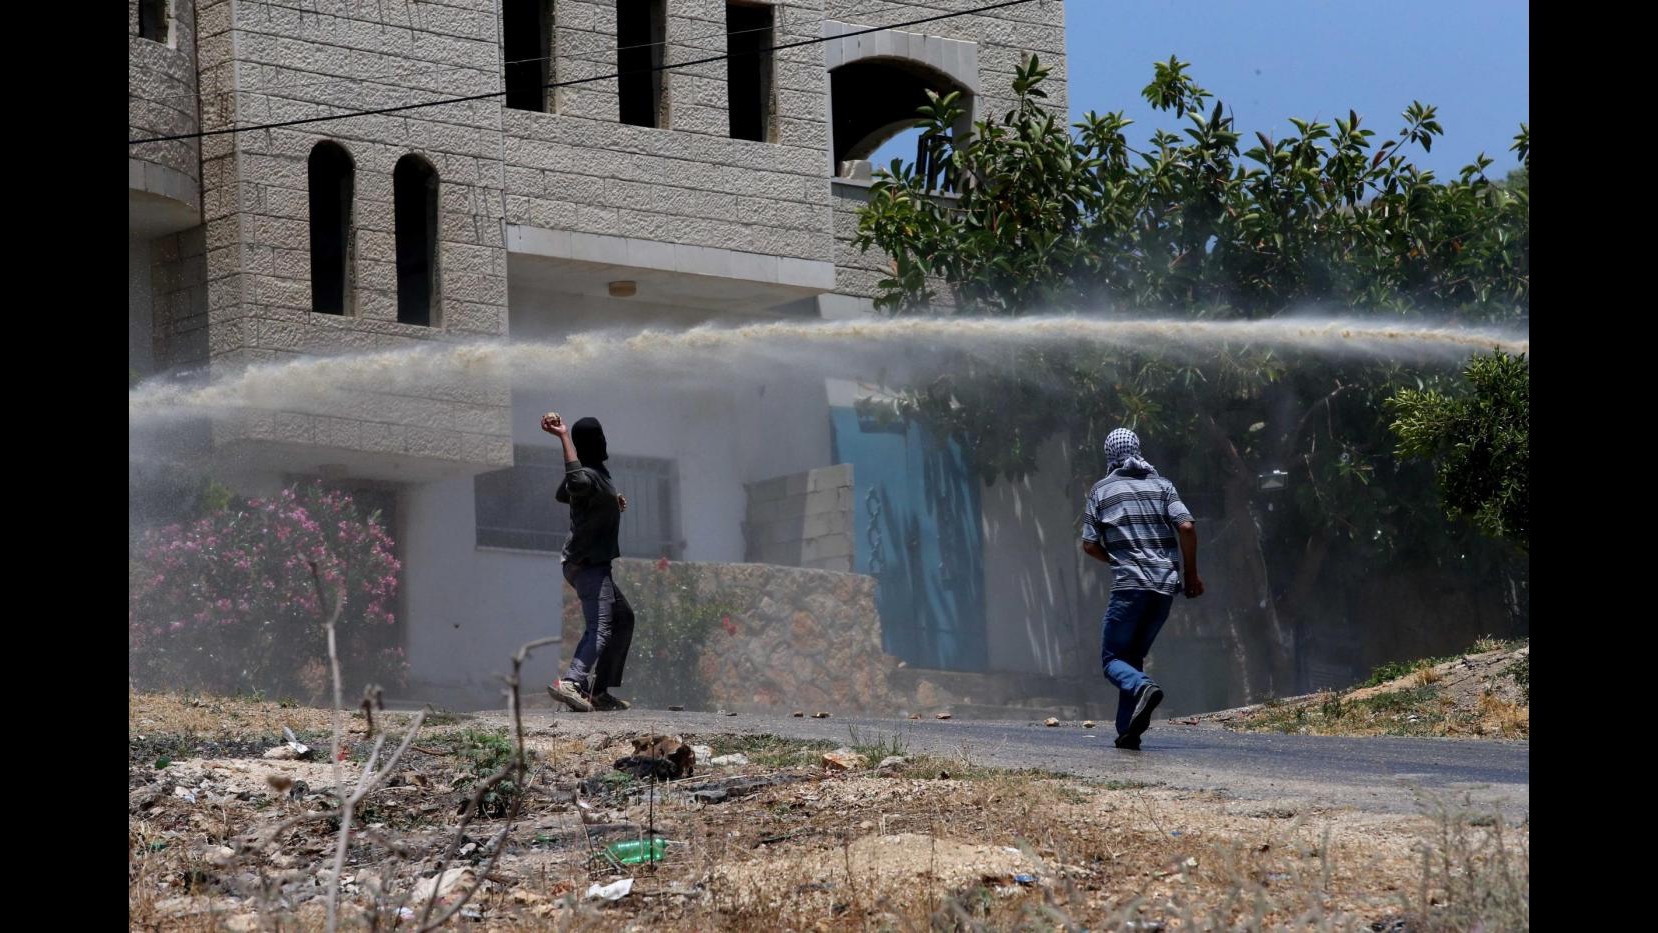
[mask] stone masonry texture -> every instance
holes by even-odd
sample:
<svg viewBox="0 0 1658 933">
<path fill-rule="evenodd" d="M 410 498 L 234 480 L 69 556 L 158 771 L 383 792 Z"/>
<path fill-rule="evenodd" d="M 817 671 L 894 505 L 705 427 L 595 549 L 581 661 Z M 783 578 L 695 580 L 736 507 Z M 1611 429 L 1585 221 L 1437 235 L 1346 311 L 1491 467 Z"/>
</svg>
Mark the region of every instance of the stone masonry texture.
<svg viewBox="0 0 1658 933">
<path fill-rule="evenodd" d="M 218 371 L 311 355 L 380 350 L 508 335 L 506 225 L 598 234 L 836 264 L 836 291 L 868 298 L 886 260 L 851 247 L 857 201 L 831 180 L 826 47 L 820 43 L 777 52 L 773 73 L 776 113 L 772 142 L 728 139 L 725 62 L 710 62 L 664 73 L 666 127 L 648 128 L 620 124 L 616 81 L 600 80 L 550 91 L 548 113 L 508 109 L 499 96 L 400 112 L 129 147 L 129 184 L 162 177 L 200 210 L 201 227 L 158 238 L 151 246 L 157 363 Z M 129 2 L 129 133 L 134 136 L 226 129 L 499 92 L 503 80 L 499 0 L 325 0 L 304 4 L 173 0 L 166 44 L 137 37 L 136 0 Z M 510 465 L 509 393 L 462 382 L 395 397 L 361 386 L 339 410 L 252 417 L 217 427 L 219 443 L 247 440 L 446 461 L 474 470 Z M 995 117 L 1009 105 L 1008 86 L 1017 63 L 1034 52 L 1055 68 L 1049 104 L 1064 111 L 1063 4 L 1043 1 L 912 27 L 912 31 L 976 44 L 978 118 Z M 439 179 L 439 262 L 433 327 L 398 323 L 392 176 L 397 161 L 411 154 L 428 162 Z M 307 158 L 323 140 L 345 147 L 354 166 L 347 314 L 311 313 Z M 550 78 L 556 82 L 601 76 L 617 69 L 615 0 L 552 0 Z M 821 37 L 828 22 L 872 28 L 974 7 L 979 0 L 804 0 L 776 5 L 777 43 Z M 665 56 L 669 65 L 725 52 L 725 0 L 668 0 Z"/>
</svg>

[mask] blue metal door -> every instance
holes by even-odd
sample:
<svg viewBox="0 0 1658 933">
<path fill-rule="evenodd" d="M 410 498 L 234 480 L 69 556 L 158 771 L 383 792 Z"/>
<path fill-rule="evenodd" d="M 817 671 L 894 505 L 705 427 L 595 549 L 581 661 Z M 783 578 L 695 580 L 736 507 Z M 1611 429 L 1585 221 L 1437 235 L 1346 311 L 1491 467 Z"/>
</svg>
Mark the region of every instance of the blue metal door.
<svg viewBox="0 0 1658 933">
<path fill-rule="evenodd" d="M 854 570 L 876 577 L 885 651 L 916 667 L 982 672 L 987 666 L 979 485 L 958 445 L 936 443 L 917 426 L 862 423 L 850 406 L 831 408 L 835 460 L 853 464 L 855 502 Z"/>
</svg>

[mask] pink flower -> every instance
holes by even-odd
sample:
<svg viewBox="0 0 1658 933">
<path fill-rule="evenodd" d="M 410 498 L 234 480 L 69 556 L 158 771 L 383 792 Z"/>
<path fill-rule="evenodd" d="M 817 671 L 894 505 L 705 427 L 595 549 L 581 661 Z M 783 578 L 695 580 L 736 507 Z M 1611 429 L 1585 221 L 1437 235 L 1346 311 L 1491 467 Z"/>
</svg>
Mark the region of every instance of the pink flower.
<svg viewBox="0 0 1658 933">
<path fill-rule="evenodd" d="M 659 571 L 666 571 L 669 566 L 669 561 L 665 554 L 656 563 L 656 569 Z"/>
</svg>

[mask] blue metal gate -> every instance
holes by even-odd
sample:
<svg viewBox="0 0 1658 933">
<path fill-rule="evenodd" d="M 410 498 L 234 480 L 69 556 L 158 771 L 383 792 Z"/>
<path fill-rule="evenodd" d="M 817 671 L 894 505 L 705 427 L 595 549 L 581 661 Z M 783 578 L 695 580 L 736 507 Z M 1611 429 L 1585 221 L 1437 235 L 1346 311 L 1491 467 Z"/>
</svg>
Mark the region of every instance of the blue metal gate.
<svg viewBox="0 0 1658 933">
<path fill-rule="evenodd" d="M 835 462 L 854 464 L 855 520 L 854 570 L 876 577 L 885 651 L 916 667 L 981 672 L 988 667 L 979 484 L 962 451 L 952 442 L 937 444 L 918 426 L 863 424 L 852 407 L 831 408 Z"/>
</svg>

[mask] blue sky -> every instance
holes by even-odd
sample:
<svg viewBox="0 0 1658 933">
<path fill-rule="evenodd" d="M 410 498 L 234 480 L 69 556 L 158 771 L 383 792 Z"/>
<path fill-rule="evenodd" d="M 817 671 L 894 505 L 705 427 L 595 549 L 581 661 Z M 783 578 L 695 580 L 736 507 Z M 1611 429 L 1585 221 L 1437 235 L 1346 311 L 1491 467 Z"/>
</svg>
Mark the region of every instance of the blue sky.
<svg viewBox="0 0 1658 933">
<path fill-rule="evenodd" d="M 1508 150 L 1520 122 L 1529 122 L 1529 7 L 1518 0 L 1391 0 L 1365 3 L 1321 0 L 1068 0 L 1066 7 L 1070 113 L 1073 121 L 1086 111 L 1123 111 L 1136 122 L 1128 133 L 1141 142 L 1156 128 L 1178 128 L 1175 116 L 1154 112 L 1138 94 L 1152 76 L 1152 63 L 1174 55 L 1192 64 L 1189 73 L 1231 107 L 1246 141 L 1259 129 L 1279 139 L 1291 130 L 1287 117 L 1330 119 L 1356 109 L 1365 125 L 1384 137 L 1398 131 L 1401 113 L 1413 99 L 1437 106 L 1445 134 L 1429 154 L 1414 153 L 1416 163 L 1447 179 L 1482 151 L 1496 160 L 1491 172 L 1498 177 L 1516 164 Z M 899 138 L 881 149 L 874 161 L 883 165 L 895 155 L 914 159 L 914 140 Z"/>
</svg>

